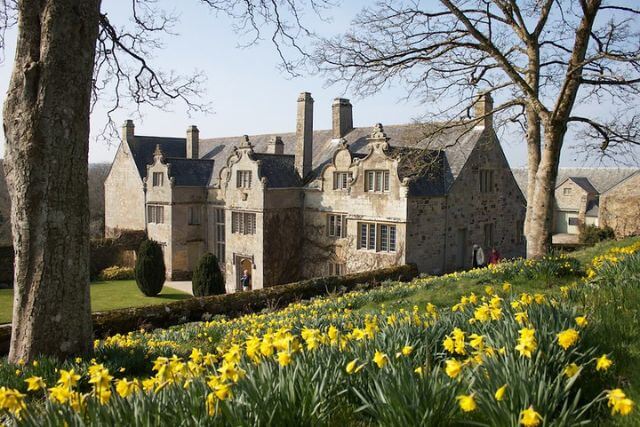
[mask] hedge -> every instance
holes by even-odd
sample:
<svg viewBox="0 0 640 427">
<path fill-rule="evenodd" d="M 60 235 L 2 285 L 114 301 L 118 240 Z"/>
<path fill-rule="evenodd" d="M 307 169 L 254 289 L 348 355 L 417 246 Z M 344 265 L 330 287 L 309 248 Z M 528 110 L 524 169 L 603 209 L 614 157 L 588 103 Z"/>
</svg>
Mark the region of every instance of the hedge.
<svg viewBox="0 0 640 427">
<path fill-rule="evenodd" d="M 258 312 L 266 308 L 281 308 L 293 302 L 331 293 L 346 292 L 357 289 L 366 289 L 374 287 L 387 280 L 410 281 L 419 274 L 415 264 L 409 264 L 348 275 L 317 278 L 246 292 L 187 299 L 164 304 L 99 312 L 93 314 L 93 325 L 95 338 L 101 338 L 118 333 L 125 333 L 143 328 L 148 330 L 167 327 L 183 323 L 202 320 L 208 316 L 219 315 L 234 317 L 254 312 Z M 9 334 L 0 327 L 0 354 L 8 351 Z"/>
</svg>

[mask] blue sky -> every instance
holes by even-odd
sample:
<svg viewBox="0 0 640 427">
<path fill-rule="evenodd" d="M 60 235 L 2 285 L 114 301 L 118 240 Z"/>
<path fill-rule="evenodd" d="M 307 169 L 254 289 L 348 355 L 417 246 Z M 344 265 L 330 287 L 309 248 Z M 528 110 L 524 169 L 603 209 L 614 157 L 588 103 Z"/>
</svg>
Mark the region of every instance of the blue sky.
<svg viewBox="0 0 640 427">
<path fill-rule="evenodd" d="M 249 134 L 287 132 L 295 130 L 295 111 L 297 94 L 302 91 L 310 91 L 315 99 L 314 128 L 325 129 L 331 127 L 331 100 L 338 96 L 350 98 L 353 104 L 354 124 L 358 126 L 371 126 L 378 121 L 384 124 L 408 123 L 425 112 L 425 107 L 418 102 L 405 100 L 406 93 L 402 87 L 392 87 L 363 100 L 337 86 L 326 87 L 321 76 L 307 76 L 292 78 L 278 70 L 278 58 L 272 44 L 266 41 L 247 48 L 239 48 L 238 44 L 249 40 L 233 32 L 231 20 L 224 15 L 216 15 L 195 0 L 177 2 L 165 0 L 158 0 L 158 5 L 173 11 L 179 3 L 180 22 L 176 27 L 178 35 L 164 38 L 165 48 L 154 57 L 154 63 L 163 69 L 185 74 L 200 70 L 207 75 L 206 91 L 203 95 L 203 101 L 211 103 L 213 114 L 197 114 L 189 117 L 183 105 L 176 103 L 171 106 L 172 111 L 164 112 L 143 106 L 141 120 L 136 120 L 136 133 L 149 135 L 183 136 L 188 125 L 194 124 L 199 127 L 201 138 Z M 341 7 L 326 13 L 332 22 L 323 22 L 308 14 L 308 22 L 320 35 L 332 35 L 346 30 L 351 19 L 368 1 L 343 0 Z M 511 166 L 524 166 L 526 162 L 526 150 L 521 137 L 507 132 L 500 137 Z M 92 139 L 90 145 L 90 162 L 110 162 L 114 156 L 118 141 L 109 144 Z M 104 0 L 103 5 L 114 23 L 128 19 L 130 3 L 120 0 Z M 5 93 L 11 70 L 11 62 L 15 41 L 15 31 L 8 33 L 7 59 L 0 67 L 0 92 Z M 562 166 L 578 166 L 585 162 L 574 152 L 566 149 L 562 157 Z M 98 108 L 92 118 L 92 129 L 99 129 L 104 123 L 104 111 Z M 133 107 L 117 111 L 114 116 L 119 124 L 132 115 Z M 0 150 L 4 152 L 4 141 Z"/>
</svg>

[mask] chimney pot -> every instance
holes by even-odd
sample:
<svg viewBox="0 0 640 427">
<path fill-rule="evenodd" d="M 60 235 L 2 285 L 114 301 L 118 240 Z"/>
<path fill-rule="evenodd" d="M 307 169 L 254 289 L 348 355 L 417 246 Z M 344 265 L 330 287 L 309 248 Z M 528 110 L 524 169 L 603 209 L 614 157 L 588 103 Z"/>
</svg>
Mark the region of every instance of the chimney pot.
<svg viewBox="0 0 640 427">
<path fill-rule="evenodd" d="M 332 107 L 332 136 L 334 139 L 338 139 L 342 138 L 353 129 L 352 105 L 348 99 L 344 98 L 335 98 Z"/>
<path fill-rule="evenodd" d="M 199 131 L 196 125 L 192 125 L 187 128 L 186 143 L 186 158 L 197 159 L 199 158 Z"/>
</svg>

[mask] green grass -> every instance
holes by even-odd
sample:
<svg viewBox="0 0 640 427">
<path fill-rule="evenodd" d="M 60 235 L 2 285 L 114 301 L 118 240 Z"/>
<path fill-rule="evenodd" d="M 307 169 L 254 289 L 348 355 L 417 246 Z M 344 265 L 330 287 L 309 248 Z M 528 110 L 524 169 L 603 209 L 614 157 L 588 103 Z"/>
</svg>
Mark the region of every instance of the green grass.
<svg viewBox="0 0 640 427">
<path fill-rule="evenodd" d="M 113 309 L 133 307 L 161 304 L 177 300 L 186 299 L 192 296 L 186 293 L 165 286 L 160 294 L 155 297 L 147 297 L 142 294 L 138 288 L 134 280 L 124 280 L 122 281 L 104 281 L 92 282 L 91 287 L 91 301 L 92 311 L 104 311 Z M 10 289 L 0 289 L 0 324 L 10 322 L 12 315 L 13 291 Z"/>
</svg>

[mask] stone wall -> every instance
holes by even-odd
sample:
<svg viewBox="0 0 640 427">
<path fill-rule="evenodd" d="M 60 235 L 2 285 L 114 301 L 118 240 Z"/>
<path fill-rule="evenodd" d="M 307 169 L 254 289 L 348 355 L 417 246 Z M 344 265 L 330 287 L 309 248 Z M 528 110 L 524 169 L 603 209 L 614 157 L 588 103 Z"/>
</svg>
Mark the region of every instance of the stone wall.
<svg viewBox="0 0 640 427">
<path fill-rule="evenodd" d="M 504 259 L 525 255 L 524 239 L 518 241 L 524 222 L 526 210 L 526 202 L 512 174 L 505 156 L 493 131 L 487 129 L 478 143 L 451 189 L 447 199 L 445 270 L 450 271 L 471 266 L 471 250 L 474 243 L 482 246 L 487 258 L 491 248 L 485 246 L 485 224 L 493 224 L 494 245 Z M 484 193 L 480 192 L 480 169 L 493 170 L 493 191 Z"/>
<path fill-rule="evenodd" d="M 118 233 L 118 230 L 145 230 L 145 207 L 143 185 L 127 142 L 123 142 L 118 149 L 110 171 L 104 183 L 105 197 L 105 236 L 110 237 Z"/>
<path fill-rule="evenodd" d="M 617 238 L 635 235 L 640 235 L 640 172 L 630 177 L 606 192 L 600 197 L 599 214 L 601 226 L 608 226 L 614 229 Z"/>
<path fill-rule="evenodd" d="M 329 274 L 328 263 L 332 262 L 344 264 L 348 273 L 386 267 L 405 263 L 405 255 L 407 207 L 407 189 L 401 182 L 397 174 L 397 160 L 389 158 L 384 152 L 387 141 L 383 138 L 369 142 L 370 153 L 364 158 L 352 158 L 346 146 L 337 144 L 333 160 L 322 172 L 321 187 L 317 189 L 309 189 L 305 191 L 303 260 L 302 273 L 303 277 L 323 276 Z M 396 226 L 396 251 L 389 253 L 358 248 L 358 222 L 367 222 L 382 223 Z M 377 193 L 365 191 L 365 170 L 389 170 L 389 191 Z M 346 237 L 330 237 L 327 228 L 327 217 L 332 214 L 346 215 Z M 335 172 L 350 172 L 353 178 L 348 189 L 334 189 L 334 176 Z"/>
<path fill-rule="evenodd" d="M 444 265 L 446 214 L 446 197 L 421 197 L 410 199 L 408 204 L 407 235 L 407 262 L 416 264 L 419 271 L 434 274 L 442 273 Z"/>
<path fill-rule="evenodd" d="M 263 216 L 264 244 L 264 260 L 263 283 L 265 287 L 296 281 L 300 278 L 302 233 L 302 211 L 298 206 L 284 209 L 273 209 L 265 211 Z"/>
</svg>

